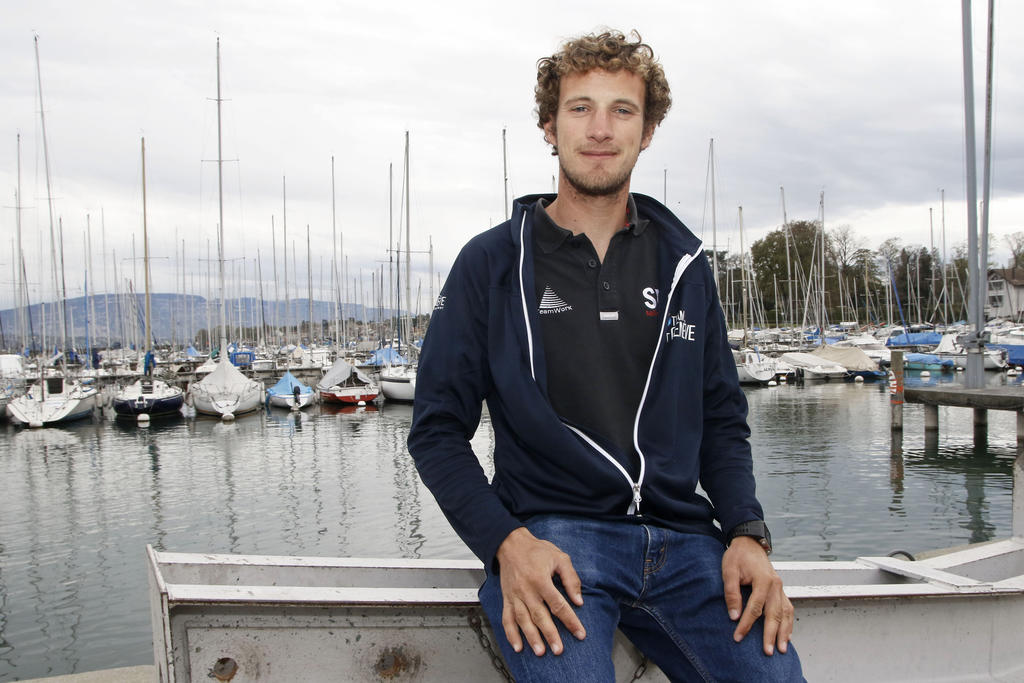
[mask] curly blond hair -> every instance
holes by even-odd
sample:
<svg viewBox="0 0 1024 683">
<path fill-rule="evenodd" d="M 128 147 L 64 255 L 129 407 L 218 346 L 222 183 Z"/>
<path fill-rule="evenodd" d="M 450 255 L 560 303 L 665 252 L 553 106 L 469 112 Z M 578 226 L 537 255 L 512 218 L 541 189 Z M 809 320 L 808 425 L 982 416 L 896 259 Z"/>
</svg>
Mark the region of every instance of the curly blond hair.
<svg viewBox="0 0 1024 683">
<path fill-rule="evenodd" d="M 632 41 L 619 31 L 609 30 L 598 35 L 589 34 L 565 42 L 557 53 L 539 60 L 535 97 L 537 105 L 538 127 L 542 128 L 555 118 L 559 99 L 561 78 L 570 74 L 585 73 L 594 69 L 602 69 L 613 72 L 625 69 L 641 77 L 646 85 L 644 108 L 644 131 L 650 132 L 661 123 L 671 106 L 670 89 L 661 66 L 655 58 L 652 48 L 643 42 L 638 32 L 634 30 L 630 34 Z"/>
</svg>

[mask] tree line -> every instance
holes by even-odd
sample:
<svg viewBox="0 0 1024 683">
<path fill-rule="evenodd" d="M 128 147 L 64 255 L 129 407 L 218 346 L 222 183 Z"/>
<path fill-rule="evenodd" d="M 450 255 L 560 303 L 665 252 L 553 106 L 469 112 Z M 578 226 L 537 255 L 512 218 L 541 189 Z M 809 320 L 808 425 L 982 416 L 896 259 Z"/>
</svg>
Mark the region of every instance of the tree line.
<svg viewBox="0 0 1024 683">
<path fill-rule="evenodd" d="M 820 221 L 797 220 L 785 224 L 754 243 L 747 254 L 705 250 L 710 261 L 717 262 L 717 284 L 730 327 L 827 326 L 841 322 L 878 325 L 896 322 L 944 324 L 966 319 L 967 245 L 955 244 L 944 261 L 940 248 L 902 243 L 899 237 L 890 237 L 872 251 L 847 224 L 823 231 Z M 1004 239 L 1012 255 L 1010 267 L 1024 267 L 1024 232 L 1016 232 Z"/>
</svg>

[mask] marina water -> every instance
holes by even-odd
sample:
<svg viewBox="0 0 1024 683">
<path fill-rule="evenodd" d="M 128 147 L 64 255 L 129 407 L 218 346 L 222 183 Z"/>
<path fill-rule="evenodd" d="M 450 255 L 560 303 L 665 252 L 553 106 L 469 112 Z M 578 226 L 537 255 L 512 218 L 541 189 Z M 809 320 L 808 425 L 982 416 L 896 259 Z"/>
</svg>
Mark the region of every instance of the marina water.
<svg viewBox="0 0 1024 683">
<path fill-rule="evenodd" d="M 259 412 L 225 424 L 210 418 L 177 417 L 142 427 L 97 417 L 64 427 L 26 431 L 0 422 L 0 682 L 152 662 L 144 551 L 147 542 L 164 551 L 366 557 L 471 558 L 419 480 L 404 444 L 413 411 L 407 404 L 352 409 L 315 405 L 305 413 Z M 971 410 L 941 407 L 939 436 L 926 439 L 921 406 L 906 405 L 902 445 L 891 442 L 888 385 L 828 382 L 747 390 L 758 488 L 780 560 L 844 560 L 902 550 L 913 553 L 1010 535 L 1013 465 L 1016 449 L 1015 414 L 990 411 L 987 445 L 975 446 Z M 493 440 L 486 414 L 472 444 L 490 472 Z M 949 374 L 922 380 L 910 372 L 906 385 L 962 381 Z M 1017 380 L 988 372 L 991 385 Z"/>
</svg>

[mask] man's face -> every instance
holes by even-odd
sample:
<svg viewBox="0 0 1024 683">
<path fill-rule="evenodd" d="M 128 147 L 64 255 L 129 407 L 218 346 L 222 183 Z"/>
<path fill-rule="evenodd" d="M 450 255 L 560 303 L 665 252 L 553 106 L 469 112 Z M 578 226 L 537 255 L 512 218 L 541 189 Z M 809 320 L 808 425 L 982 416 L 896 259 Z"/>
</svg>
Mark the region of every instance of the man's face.
<svg viewBox="0 0 1024 683">
<path fill-rule="evenodd" d="M 581 194 L 596 197 L 616 194 L 627 186 L 640 151 L 648 147 L 653 131 L 645 132 L 643 110 L 646 86 L 640 76 L 625 70 L 610 72 L 599 68 L 585 73 L 564 76 L 560 85 L 559 103 L 555 118 L 544 126 L 545 140 L 557 148 L 562 179 Z"/>
</svg>

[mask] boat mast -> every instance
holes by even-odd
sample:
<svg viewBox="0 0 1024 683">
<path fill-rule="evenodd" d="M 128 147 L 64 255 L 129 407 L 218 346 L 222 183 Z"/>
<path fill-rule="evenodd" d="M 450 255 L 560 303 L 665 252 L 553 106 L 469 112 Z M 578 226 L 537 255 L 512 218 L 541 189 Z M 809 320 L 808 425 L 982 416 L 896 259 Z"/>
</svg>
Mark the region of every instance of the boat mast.
<svg viewBox="0 0 1024 683">
<path fill-rule="evenodd" d="M 826 300 L 825 291 L 826 287 L 825 272 L 825 259 L 826 255 L 825 238 L 824 197 L 824 191 L 820 191 L 821 238 L 821 311 L 819 335 L 819 345 L 824 345 L 825 327 L 827 321 L 825 304 Z"/>
<path fill-rule="evenodd" d="M 44 165 L 47 190 L 47 200 L 50 230 L 51 250 L 51 262 L 55 291 L 60 296 L 61 302 L 59 316 L 62 333 L 62 354 L 66 352 L 67 342 L 66 313 L 64 306 L 64 295 L 59 286 L 57 279 L 56 239 L 52 188 L 45 120 L 41 79 L 41 70 L 38 43 L 38 36 L 34 36 L 34 43 L 37 71 L 37 78 L 43 148 Z M 65 363 L 62 355 L 62 366 Z"/>
<path fill-rule="evenodd" d="M 715 177 L 714 152 L 714 139 L 711 137 L 709 149 L 710 178 L 711 182 L 711 200 L 713 237 L 712 241 L 713 247 L 713 270 L 716 286 L 719 287 L 719 275 L 717 249 L 717 229 Z M 722 299 L 720 293 L 718 298 Z"/>
<path fill-rule="evenodd" d="M 389 321 L 395 312 L 395 302 L 394 298 L 397 285 L 394 281 L 393 270 L 394 272 L 394 254 L 393 249 L 394 245 L 393 234 L 393 164 L 389 162 L 389 230 L 388 253 L 389 258 L 388 271 Z M 398 325 L 393 325 L 391 331 L 393 335 Z"/>
<path fill-rule="evenodd" d="M 783 220 L 783 231 L 786 248 L 787 279 L 788 293 L 790 325 L 795 326 L 796 322 L 795 315 L 795 306 L 793 298 L 793 282 L 790 255 L 790 227 L 788 223 L 788 219 L 785 200 L 784 187 L 780 185 L 780 192 L 782 204 Z"/>
<path fill-rule="evenodd" d="M 307 223 L 307 290 L 308 294 L 309 336 L 309 343 L 312 348 L 314 342 L 313 325 L 313 307 L 312 286 L 311 263 L 310 229 Z"/>
<path fill-rule="evenodd" d="M 748 288 L 743 235 L 743 215 L 742 206 L 738 206 L 738 215 L 740 242 L 740 257 L 742 310 L 742 344 L 745 348 L 747 344 L 748 314 Z"/>
<path fill-rule="evenodd" d="M 110 321 L 109 296 L 109 289 L 107 277 L 107 262 L 105 256 L 106 252 L 105 229 L 105 212 L 101 207 L 101 252 L 103 255 L 103 279 L 104 301 L 106 344 L 107 349 L 112 348 Z"/>
<path fill-rule="evenodd" d="M 20 145 L 20 133 L 17 133 L 17 185 L 15 202 L 16 222 L 16 241 L 17 245 L 16 256 L 16 264 L 18 288 L 18 311 L 21 347 L 18 353 L 23 353 L 27 346 L 26 329 L 27 331 L 26 314 L 30 315 L 27 308 L 27 285 L 25 281 L 21 218 L 21 168 Z"/>
<path fill-rule="evenodd" d="M 279 348 L 283 345 L 280 334 L 278 333 L 280 322 L 280 300 L 278 275 L 276 253 L 276 238 L 274 220 L 273 214 L 271 217 L 272 229 L 272 253 L 273 269 L 275 284 L 275 295 L 273 311 L 274 335 L 274 342 Z"/>
<path fill-rule="evenodd" d="M 218 36 L 217 43 L 216 63 L 217 69 L 217 99 L 218 156 L 217 160 L 218 176 L 218 207 L 219 211 L 218 232 L 219 291 L 220 299 L 220 362 L 225 362 L 227 355 L 227 339 L 224 281 L 224 242 L 223 238 L 224 222 L 223 197 L 223 176 L 222 133 L 220 65 L 220 42 Z"/>
<path fill-rule="evenodd" d="M 334 300 L 334 341 L 336 357 L 340 357 L 339 347 L 340 339 L 338 299 L 337 243 L 336 214 L 335 171 L 335 160 L 333 154 L 331 157 L 331 183 L 332 205 L 332 253 L 331 266 L 332 270 L 331 275 L 331 295 Z"/>
<path fill-rule="evenodd" d="M 509 220 L 510 216 L 509 209 L 508 182 L 507 149 L 507 144 L 506 140 L 507 128 L 502 128 L 502 135 L 503 161 L 504 206 L 505 220 Z"/>
<path fill-rule="evenodd" d="M 291 315 L 288 276 L 287 228 L 286 209 L 286 179 L 283 175 L 282 180 L 282 197 L 283 219 L 283 238 L 284 272 L 285 310 L 284 316 L 285 320 L 285 343 L 289 343 L 288 326 L 288 322 Z"/>
<path fill-rule="evenodd" d="M 260 307 L 260 320 L 259 335 L 257 343 L 261 348 L 265 346 L 266 341 L 265 337 L 266 333 L 266 321 L 262 274 L 261 257 L 260 251 L 258 247 L 257 252 L 257 274 L 259 285 Z"/>
<path fill-rule="evenodd" d="M 142 175 L 143 228 L 143 255 L 145 288 L 145 337 L 144 346 L 147 353 L 151 350 L 151 316 L 150 277 L 148 237 L 146 191 L 145 160 L 145 147 L 144 136 L 141 141 Z"/>
<path fill-rule="evenodd" d="M 409 183 L 410 177 L 409 132 L 406 130 L 405 161 L 405 208 L 406 230 L 406 301 L 411 315 L 412 308 L 411 301 L 411 287 L 410 283 L 411 275 L 410 260 L 411 260 L 410 231 L 410 214 L 411 210 L 410 199 L 410 190 Z M 410 316 L 406 334 L 406 338 L 409 348 L 410 360 L 412 355 L 411 336 L 412 320 Z"/>
</svg>

